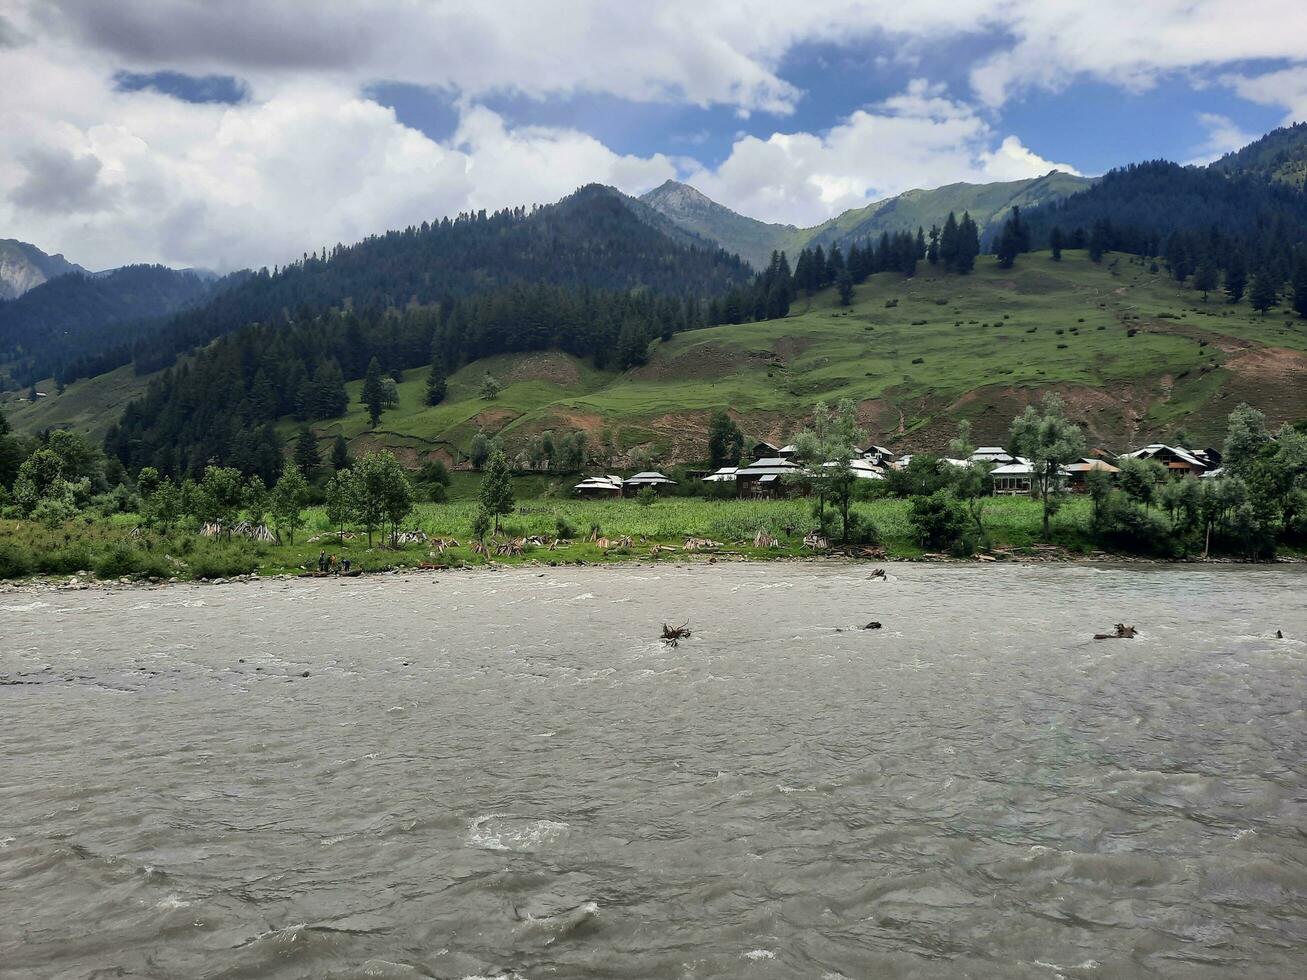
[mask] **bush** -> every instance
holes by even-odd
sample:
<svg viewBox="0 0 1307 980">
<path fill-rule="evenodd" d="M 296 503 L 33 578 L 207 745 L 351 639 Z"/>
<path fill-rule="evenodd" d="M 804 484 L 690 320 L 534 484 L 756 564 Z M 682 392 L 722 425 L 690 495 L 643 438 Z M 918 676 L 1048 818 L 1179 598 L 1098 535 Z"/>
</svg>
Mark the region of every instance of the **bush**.
<svg viewBox="0 0 1307 980">
<path fill-rule="evenodd" d="M 238 547 L 208 549 L 200 552 L 189 559 L 189 569 L 194 578 L 222 578 L 251 573 L 257 566 L 257 556 Z"/>
<path fill-rule="evenodd" d="M 968 554 L 973 549 L 967 535 L 968 521 L 961 505 L 955 496 L 945 490 L 938 490 L 928 496 L 912 496 L 908 519 L 922 547 L 933 550 L 949 550 L 956 554 Z"/>
<path fill-rule="evenodd" d="M 93 562 L 92 567 L 96 576 L 102 579 L 110 579 L 130 575 L 164 578 L 170 576 L 170 570 L 164 560 L 159 556 L 144 552 L 123 542 L 119 542 L 100 554 Z"/>
<path fill-rule="evenodd" d="M 559 515 L 556 519 L 555 524 L 556 537 L 563 539 L 572 539 L 575 535 L 575 528 L 563 516 Z"/>
<path fill-rule="evenodd" d="M 14 544 L 0 543 L 0 579 L 7 579 L 20 578 L 30 574 L 32 567 L 31 555 Z"/>
<path fill-rule="evenodd" d="M 38 556 L 39 569 L 48 574 L 71 575 L 77 572 L 92 569 L 95 560 L 88 545 L 84 542 L 77 542 L 60 549 L 47 552 Z"/>
</svg>

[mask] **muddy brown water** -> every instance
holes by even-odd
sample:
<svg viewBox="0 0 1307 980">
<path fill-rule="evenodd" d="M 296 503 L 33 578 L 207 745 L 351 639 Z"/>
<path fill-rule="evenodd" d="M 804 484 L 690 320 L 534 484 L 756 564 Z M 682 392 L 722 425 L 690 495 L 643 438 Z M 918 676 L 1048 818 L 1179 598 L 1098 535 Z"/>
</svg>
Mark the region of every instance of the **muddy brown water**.
<svg viewBox="0 0 1307 980">
<path fill-rule="evenodd" d="M 1039 978 L 1293 978 L 1307 974 L 1307 580 L 1299 569 L 894 565 L 889 582 L 869 581 L 867 567 L 769 564 L 449 574 L 0 595 L 0 977 Z M 662 623 L 688 622 L 693 635 L 674 649 L 658 643 Z M 1138 626 L 1138 640 L 1093 642 L 1117 621 Z"/>
</svg>

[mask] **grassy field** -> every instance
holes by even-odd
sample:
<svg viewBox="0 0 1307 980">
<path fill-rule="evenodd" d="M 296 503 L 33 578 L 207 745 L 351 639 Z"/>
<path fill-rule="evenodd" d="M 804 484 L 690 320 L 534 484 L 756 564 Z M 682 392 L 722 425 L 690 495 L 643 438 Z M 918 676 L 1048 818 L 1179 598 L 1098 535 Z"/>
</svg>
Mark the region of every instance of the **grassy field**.
<svg viewBox="0 0 1307 980">
<path fill-rule="evenodd" d="M 400 387 L 400 404 L 371 432 L 354 383 L 348 416 L 317 429 L 325 440 L 341 431 L 358 447 L 385 446 L 417 458 L 435 449 L 465 449 L 478 428 L 501 433 L 511 448 L 539 430 L 586 428 L 594 439 L 607 427 L 620 447 L 646 446 L 668 460 L 703 458 L 707 418 L 716 409 L 729 409 L 750 437 L 784 440 L 798 428 L 818 399 L 854 398 L 874 439 L 904 449 L 942 449 L 960 418 L 970 418 L 981 442 L 1002 442 L 1011 418 L 1046 388 L 1062 393 L 1094 443 L 1118 449 L 1184 432 L 1196 443 L 1219 443 L 1228 411 L 1244 399 L 1262 408 L 1276 421 L 1307 417 L 1307 328 L 1280 309 L 1263 316 L 1214 294 L 1208 301 L 1130 256 L 1108 256 L 1096 266 L 1082 252 L 1068 251 L 1057 264 L 1044 252 L 1021 257 L 1015 269 L 1002 271 L 986 256 L 969 277 L 948 276 L 923 263 L 916 279 L 880 274 L 858 288 L 853 306 L 841 309 L 830 292 L 800 300 L 786 320 L 723 326 L 685 333 L 653 346 L 649 365 L 623 374 L 596 371 L 586 363 L 556 352 L 500 357 L 466 366 L 452 378 L 447 402 L 433 408 L 422 404 L 425 370 L 410 371 Z M 487 370 L 506 383 L 497 401 L 479 398 L 478 383 Z"/>
<path fill-rule="evenodd" d="M 421 504 L 404 528 L 420 528 L 433 538 L 456 539 L 459 545 L 440 552 L 427 543 L 388 549 L 377 536 L 371 548 L 357 528 L 345 541 L 338 540 L 322 509 L 310 510 L 295 543 L 267 544 L 238 540 L 227 543 L 184 533 L 131 535 L 137 517 L 124 513 L 109 519 L 79 520 L 52 531 L 27 522 L 0 521 L 0 580 L 38 573 L 68 575 L 87 570 L 107 579 L 127 575 L 160 578 L 215 578 L 251 573 L 270 574 L 297 573 L 314 566 L 320 550 L 334 552 L 367 572 L 437 563 L 443 566 L 484 565 L 488 559 L 472 550 L 472 522 L 477 505 L 464 501 L 439 505 Z M 555 550 L 530 546 L 524 555 L 493 558 L 506 564 L 592 562 L 640 559 L 672 560 L 715 555 L 762 559 L 813 555 L 801 540 L 814 523 L 809 501 L 753 501 L 671 498 L 644 507 L 634 501 L 527 500 L 505 518 L 503 532 L 488 544 L 533 536 L 567 539 Z M 986 526 L 993 548 L 1017 553 L 1036 544 L 1041 527 L 1038 503 L 1024 498 L 995 498 L 986 510 Z M 876 527 L 887 558 L 917 558 L 923 555 L 907 519 L 907 501 L 886 499 L 858 503 L 857 513 Z M 1052 541 L 1074 552 L 1089 552 L 1087 501 L 1073 500 L 1055 517 Z M 687 537 L 708 538 L 723 547 L 689 554 L 683 550 Z M 778 548 L 756 549 L 754 536 L 762 530 L 779 539 Z M 594 529 L 612 543 L 607 549 L 588 541 Z M 616 543 L 629 536 L 630 545 Z"/>
<path fill-rule="evenodd" d="M 708 415 L 716 409 L 729 409 L 749 437 L 784 441 L 801 426 L 818 399 L 853 398 L 874 440 L 904 450 L 941 450 L 961 417 L 971 419 L 980 442 L 1003 442 L 1011 418 L 1045 389 L 1060 391 L 1094 444 L 1118 450 L 1184 432 L 1195 444 L 1219 444 L 1228 412 L 1242 400 L 1266 410 L 1272 422 L 1307 417 L 1307 325 L 1279 308 L 1264 317 L 1215 293 L 1207 300 L 1136 258 L 1110 254 L 1096 265 L 1081 251 L 1067 251 L 1059 264 L 1046 253 L 1023 255 L 1013 270 L 1000 270 L 990 256 L 982 256 L 973 275 L 958 278 L 921 263 L 918 277 L 879 274 L 858 287 L 852 307 L 840 308 L 831 290 L 798 300 L 786 320 L 705 328 L 653 345 L 649 364 L 626 373 L 604 372 L 558 351 L 501 356 L 465 366 L 451 377 L 446 402 L 431 408 L 423 403 L 426 369 L 410 369 L 399 388 L 399 406 L 387 411 L 374 432 L 358 399 L 362 382 L 351 382 L 348 415 L 313 427 L 324 442 L 344 433 L 354 452 L 389 447 L 411 464 L 434 453 L 465 451 L 477 429 L 501 434 L 512 450 L 541 430 L 586 429 L 595 445 L 606 428 L 619 448 L 645 447 L 666 463 L 704 458 Z M 13 394 L 5 407 L 19 432 L 65 423 L 100 435 L 125 399 L 139 392 L 145 381 L 121 369 L 30 405 Z M 486 371 L 503 381 L 502 395 L 490 402 L 478 395 Z M 288 436 L 296 426 L 288 418 L 281 426 Z"/>
</svg>

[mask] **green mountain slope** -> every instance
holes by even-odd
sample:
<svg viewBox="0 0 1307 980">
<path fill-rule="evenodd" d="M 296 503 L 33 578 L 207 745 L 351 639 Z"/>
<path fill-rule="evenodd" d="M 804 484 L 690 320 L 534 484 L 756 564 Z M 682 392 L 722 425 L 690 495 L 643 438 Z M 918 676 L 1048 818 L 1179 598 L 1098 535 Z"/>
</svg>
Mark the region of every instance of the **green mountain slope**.
<svg viewBox="0 0 1307 980">
<path fill-rule="evenodd" d="M 773 250 L 785 251 L 793 258 L 803 246 L 846 247 L 854 241 L 941 223 L 949 212 L 970 212 L 982 235 L 1002 222 L 1013 207 L 1027 208 L 1067 197 L 1091 185 L 1094 180 L 1054 171 L 1039 178 L 984 184 L 957 183 L 929 190 L 915 190 L 847 212 L 811 229 L 763 222 L 739 214 L 715 202 L 688 185 L 669 180 L 639 199 L 680 227 L 708 239 L 737 254 L 757 268 L 764 268 Z"/>
<path fill-rule="evenodd" d="M 730 410 L 750 437 L 784 440 L 799 428 L 817 401 L 854 398 L 875 441 L 905 449 L 944 448 L 959 418 L 970 418 L 981 442 L 1003 443 L 1011 417 L 1048 389 L 1062 393 L 1094 442 L 1117 449 L 1172 436 L 1181 428 L 1196 443 L 1219 440 L 1227 413 L 1241 401 L 1251 402 L 1277 421 L 1307 417 L 1307 330 L 1275 311 L 1264 317 L 1182 288 L 1129 256 L 1109 255 L 1097 266 L 1081 252 L 1067 250 L 1063 263 L 1033 252 L 1007 271 L 984 259 L 971 277 L 948 276 L 926 265 L 914 280 L 881 273 L 859 287 L 852 307 L 840 308 L 829 291 L 798 302 L 792 315 L 782 320 L 714 327 L 682 333 L 654 347 L 649 364 L 624 374 L 595 371 L 588 363 L 556 351 L 504 356 L 469 364 L 451 378 L 448 399 L 436 408 L 422 404 L 425 370 L 410 370 L 399 387 L 400 403 L 371 431 L 354 382 L 347 416 L 314 426 L 324 440 L 342 432 L 357 449 L 382 445 L 416 462 L 429 455 L 466 451 L 477 429 L 500 434 L 516 453 L 539 431 L 586 429 L 594 446 L 607 429 L 621 451 L 645 446 L 669 461 L 702 459 L 709 415 L 717 409 Z M 479 381 L 488 370 L 506 383 L 494 401 L 479 398 Z"/>
<path fill-rule="evenodd" d="M 1307 122 L 1301 122 L 1276 130 L 1237 151 L 1227 154 L 1210 165 L 1212 169 L 1232 173 L 1239 172 L 1256 174 L 1276 182 L 1300 189 L 1307 189 Z"/>
</svg>

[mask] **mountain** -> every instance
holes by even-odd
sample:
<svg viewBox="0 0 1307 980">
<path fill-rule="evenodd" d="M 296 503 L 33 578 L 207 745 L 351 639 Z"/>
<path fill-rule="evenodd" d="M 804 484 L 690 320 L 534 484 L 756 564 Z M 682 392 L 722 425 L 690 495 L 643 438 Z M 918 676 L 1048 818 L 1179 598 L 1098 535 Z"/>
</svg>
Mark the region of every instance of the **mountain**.
<svg viewBox="0 0 1307 980">
<path fill-rule="evenodd" d="M 1211 169 L 1227 173 L 1242 173 L 1255 174 L 1300 190 L 1307 189 L 1307 122 L 1300 122 L 1276 130 L 1241 149 L 1227 154 L 1210 165 Z"/>
<path fill-rule="evenodd" d="M 66 260 L 61 254 L 49 255 L 33 245 L 12 239 L 1 239 L 0 244 L 0 300 L 16 298 L 53 278 L 75 272 L 87 272 L 83 268 Z"/>
<path fill-rule="evenodd" d="M 982 238 L 1004 220 L 1013 207 L 1028 208 L 1066 197 L 1092 185 L 1093 179 L 1053 171 L 1039 178 L 984 184 L 957 183 L 929 190 L 913 190 L 842 214 L 818 226 L 806 228 L 764 222 L 744 216 L 716 203 L 689 185 L 670 180 L 639 198 L 678 226 L 710 240 L 745 259 L 756 268 L 765 268 L 773 250 L 785 251 L 792 260 L 803 247 L 840 245 L 845 250 L 851 242 L 879 238 L 881 234 L 940 225 L 949 212 L 969 212 L 979 227 Z"/>
<path fill-rule="evenodd" d="M 728 251 L 737 254 L 756 268 L 765 268 L 774 249 L 796 253 L 806 242 L 811 229 L 801 229 L 791 225 L 766 223 L 737 213 L 713 201 L 692 186 L 669 179 L 663 184 L 641 196 L 641 201 L 665 217 L 674 225 L 716 243 Z"/>
<path fill-rule="evenodd" d="M 160 266 L 134 265 L 91 275 L 80 271 L 55 277 L 29 289 L 19 298 L 0 303 L 0 365 L 7 365 L 10 377 L 23 383 L 57 374 L 73 361 L 90 358 L 126 340 L 140 321 L 149 321 L 195 305 L 211 294 L 215 279 Z"/>
</svg>

